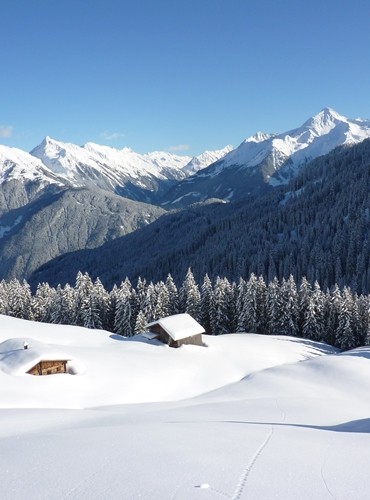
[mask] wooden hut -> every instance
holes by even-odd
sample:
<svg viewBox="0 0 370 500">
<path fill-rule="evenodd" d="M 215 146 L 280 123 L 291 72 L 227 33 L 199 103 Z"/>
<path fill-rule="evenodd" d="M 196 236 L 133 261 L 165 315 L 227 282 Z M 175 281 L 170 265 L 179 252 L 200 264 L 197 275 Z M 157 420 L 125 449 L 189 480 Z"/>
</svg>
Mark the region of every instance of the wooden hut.
<svg viewBox="0 0 370 500">
<path fill-rule="evenodd" d="M 61 373 L 67 373 L 67 364 L 68 360 L 41 360 L 26 373 L 33 375 L 47 375 Z"/>
<path fill-rule="evenodd" d="M 203 346 L 202 335 L 205 331 L 203 327 L 193 318 L 189 314 L 185 313 L 183 314 L 179 314 L 166 317 L 150 323 L 145 327 L 152 333 L 156 334 L 156 338 L 167 345 L 177 348 L 185 344 L 190 344 Z"/>
<path fill-rule="evenodd" d="M 39 376 L 64 373 L 68 373 L 67 363 L 73 359 L 61 351 L 47 344 L 42 343 L 34 339 L 28 338 L 13 338 L 5 341 L 0 344 L 0 368 L 9 374 L 16 375 L 22 375 L 27 374 Z"/>
</svg>

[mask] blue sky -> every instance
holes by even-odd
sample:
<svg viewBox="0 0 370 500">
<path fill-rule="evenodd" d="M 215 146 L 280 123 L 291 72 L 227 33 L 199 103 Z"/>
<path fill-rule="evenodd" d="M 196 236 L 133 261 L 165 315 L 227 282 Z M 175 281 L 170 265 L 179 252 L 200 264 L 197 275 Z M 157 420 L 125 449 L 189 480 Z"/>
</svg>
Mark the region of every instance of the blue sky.
<svg viewBox="0 0 370 500">
<path fill-rule="evenodd" d="M 184 154 L 198 154 L 205 149 L 217 149 L 229 144 L 236 146 L 246 137 L 258 131 L 280 132 L 299 126 L 310 116 L 329 106 L 349 117 L 370 118 L 370 2 L 366 0 L 279 0 L 1 0 L 0 143 L 29 150 L 47 135 L 59 140 L 79 144 L 91 141 L 120 148 L 126 146 L 142 153 L 154 150 L 172 150 Z"/>
</svg>

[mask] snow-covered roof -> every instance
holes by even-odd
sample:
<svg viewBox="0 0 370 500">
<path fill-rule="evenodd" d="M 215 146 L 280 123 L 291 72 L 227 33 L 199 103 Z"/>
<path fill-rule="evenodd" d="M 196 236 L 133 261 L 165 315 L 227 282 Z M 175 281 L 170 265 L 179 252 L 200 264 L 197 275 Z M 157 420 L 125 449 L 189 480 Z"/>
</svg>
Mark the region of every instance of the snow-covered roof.
<svg viewBox="0 0 370 500">
<path fill-rule="evenodd" d="M 11 375 L 21 375 L 26 373 L 37 364 L 41 361 L 48 361 L 63 360 L 67 361 L 71 360 L 71 357 L 65 353 L 55 348 L 31 338 L 12 338 L 0 343 L 0 370 Z M 28 345 L 27 349 L 23 348 L 26 342 Z"/>
<path fill-rule="evenodd" d="M 204 328 L 192 317 L 186 313 L 165 317 L 153 322 L 145 326 L 149 328 L 157 324 L 161 326 L 174 341 L 180 340 L 197 334 L 201 334 L 205 332 Z"/>
</svg>

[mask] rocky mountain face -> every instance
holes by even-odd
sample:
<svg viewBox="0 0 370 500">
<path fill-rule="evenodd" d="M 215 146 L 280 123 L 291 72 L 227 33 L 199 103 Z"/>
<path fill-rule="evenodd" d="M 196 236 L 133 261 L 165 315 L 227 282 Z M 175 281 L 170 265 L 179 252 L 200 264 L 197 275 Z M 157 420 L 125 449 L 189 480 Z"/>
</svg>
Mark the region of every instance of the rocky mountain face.
<svg viewBox="0 0 370 500">
<path fill-rule="evenodd" d="M 62 254 L 82 249 L 99 247 L 106 242 L 136 230 L 151 223 L 163 214 L 164 210 L 158 207 L 126 199 L 99 189 L 85 188 L 53 189 L 47 188 L 31 201 L 20 206 L 7 211 L 0 216 L 0 242 L 1 254 L 0 279 L 13 277 L 26 278 L 41 265 Z M 20 201 L 21 188 L 19 188 L 17 197 Z"/>
<path fill-rule="evenodd" d="M 297 174 L 301 167 L 318 157 L 328 153 L 337 147 L 342 145 L 359 143 L 370 136 L 370 120 L 352 120 L 340 115 L 330 108 L 326 108 L 308 120 L 300 127 L 290 131 L 279 134 L 267 134 L 260 132 L 246 139 L 236 148 L 208 167 L 181 181 L 161 197 L 161 202 L 168 207 L 175 206 L 184 206 L 211 198 L 218 198 L 229 201 L 243 198 L 248 195 L 261 193 L 269 188 L 288 183 Z"/>
</svg>

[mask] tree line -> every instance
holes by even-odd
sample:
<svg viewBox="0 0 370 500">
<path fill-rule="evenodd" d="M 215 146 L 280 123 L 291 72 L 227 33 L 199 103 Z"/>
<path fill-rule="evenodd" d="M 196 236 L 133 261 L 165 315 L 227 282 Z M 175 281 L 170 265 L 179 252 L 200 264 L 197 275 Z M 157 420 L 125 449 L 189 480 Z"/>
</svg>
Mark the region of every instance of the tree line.
<svg viewBox="0 0 370 500">
<path fill-rule="evenodd" d="M 216 335 L 238 332 L 246 332 L 273 335 L 289 335 L 328 343 L 344 350 L 370 344 L 369 328 L 370 320 L 370 296 L 353 293 L 349 287 L 340 288 L 336 285 L 324 292 L 317 281 L 312 284 L 304 277 L 298 285 L 292 275 L 279 281 L 276 277 L 267 283 L 263 277 L 252 273 L 247 280 L 241 277 L 236 282 L 219 277 L 212 281 L 207 274 L 198 285 L 190 268 L 181 284 L 177 286 L 170 273 L 165 281 L 149 282 L 139 277 L 135 288 L 127 278 L 118 286 L 114 285 L 111 291 L 107 291 L 99 279 L 93 281 L 87 273 L 78 272 L 74 288 L 69 285 L 52 287 L 47 283 L 39 284 L 34 294 L 27 282 L 14 279 L 0 282 L 0 314 L 41 322 L 76 325 L 94 329 L 103 329 L 128 337 L 144 331 L 148 322 L 185 311 L 202 324 L 207 334 Z"/>
</svg>

